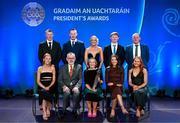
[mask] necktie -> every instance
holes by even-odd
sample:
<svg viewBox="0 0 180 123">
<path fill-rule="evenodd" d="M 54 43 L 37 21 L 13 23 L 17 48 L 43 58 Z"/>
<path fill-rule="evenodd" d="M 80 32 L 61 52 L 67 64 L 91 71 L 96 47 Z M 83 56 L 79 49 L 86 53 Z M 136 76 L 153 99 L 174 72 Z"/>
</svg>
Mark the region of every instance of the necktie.
<svg viewBox="0 0 180 123">
<path fill-rule="evenodd" d="M 75 43 L 74 39 L 72 42 L 72 47 L 74 47 Z"/>
<path fill-rule="evenodd" d="M 53 43 L 49 42 L 49 48 L 52 49 L 52 44 Z"/>
<path fill-rule="evenodd" d="M 73 68 L 71 64 L 70 66 L 70 72 L 69 70 L 70 80 L 72 78 L 73 70 Z"/>
<path fill-rule="evenodd" d="M 116 54 L 116 45 L 113 45 L 113 54 Z"/>
<path fill-rule="evenodd" d="M 135 57 L 138 56 L 138 45 L 135 45 Z"/>
</svg>

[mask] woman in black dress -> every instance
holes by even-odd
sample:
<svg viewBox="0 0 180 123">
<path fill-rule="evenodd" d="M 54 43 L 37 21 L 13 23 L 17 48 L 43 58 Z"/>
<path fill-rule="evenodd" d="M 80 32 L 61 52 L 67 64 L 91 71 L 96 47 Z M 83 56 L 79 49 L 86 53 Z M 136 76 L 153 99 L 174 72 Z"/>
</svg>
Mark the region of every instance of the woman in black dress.
<svg viewBox="0 0 180 123">
<path fill-rule="evenodd" d="M 125 109 L 122 98 L 123 87 L 124 75 L 124 69 L 120 66 L 118 64 L 118 57 L 116 55 L 112 55 L 111 57 L 111 61 L 110 66 L 106 68 L 106 76 L 107 88 L 107 92 L 108 90 L 111 94 L 112 98 L 112 107 L 110 116 L 111 118 L 115 116 L 115 108 L 118 101 L 119 106 L 120 106 L 123 113 L 124 114 L 128 114 L 127 110 Z"/>
<path fill-rule="evenodd" d="M 48 117 L 50 117 L 50 111 L 52 99 L 52 91 L 51 87 L 54 85 L 55 81 L 55 69 L 54 65 L 51 64 L 51 55 L 49 53 L 45 53 L 43 57 L 43 65 L 38 68 L 37 77 L 37 83 L 40 88 L 39 93 L 39 98 L 40 98 L 44 101 L 42 102 L 43 114 L 43 118 L 44 120 L 48 120 Z"/>
<path fill-rule="evenodd" d="M 88 64 L 88 59 L 92 58 L 96 59 L 97 63 L 97 66 L 96 67 L 100 69 L 101 69 L 103 62 L 103 53 L 102 48 L 98 46 L 98 39 L 95 35 L 91 36 L 90 40 L 91 42 L 91 46 L 86 49 L 85 54 L 85 59 L 84 57 L 87 68 L 89 67 Z"/>
<path fill-rule="evenodd" d="M 135 57 L 133 62 L 132 69 L 129 70 L 129 82 L 130 88 L 131 86 L 133 90 L 134 100 L 136 107 L 136 115 L 138 118 L 142 115 L 144 114 L 144 110 L 143 109 L 145 105 L 145 103 L 147 99 L 147 88 L 148 74 L 146 68 L 144 67 L 142 59 L 139 57 Z"/>
<path fill-rule="evenodd" d="M 101 83 L 103 82 L 102 79 L 103 79 L 102 74 L 96 67 L 97 62 L 96 61 L 94 58 L 90 58 L 88 61 L 88 64 L 89 68 L 84 71 L 85 91 L 84 89 L 85 98 L 88 108 L 88 117 L 96 117 L 97 113 L 97 102 L 101 100 L 102 94 Z"/>
</svg>

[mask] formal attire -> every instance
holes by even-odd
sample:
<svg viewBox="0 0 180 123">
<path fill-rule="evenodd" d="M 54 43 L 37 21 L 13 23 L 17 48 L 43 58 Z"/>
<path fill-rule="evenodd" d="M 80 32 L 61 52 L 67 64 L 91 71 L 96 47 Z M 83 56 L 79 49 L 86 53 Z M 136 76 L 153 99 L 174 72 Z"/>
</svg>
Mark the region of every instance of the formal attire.
<svg viewBox="0 0 180 123">
<path fill-rule="evenodd" d="M 53 40 L 54 41 L 50 41 L 46 40 L 47 41 L 42 42 L 39 44 L 38 53 L 39 60 L 41 63 L 42 65 L 43 63 L 43 57 L 45 53 L 49 53 L 50 54 L 52 59 L 51 63 L 55 66 L 56 74 L 56 79 L 55 83 L 52 88 L 53 88 L 53 90 L 55 94 L 55 98 L 56 98 L 55 100 L 57 103 L 58 99 L 58 85 L 57 81 L 59 69 L 59 63 L 61 59 L 62 53 L 60 43 L 57 42 Z M 40 99 L 39 102 L 41 106 L 42 101 Z"/>
<path fill-rule="evenodd" d="M 101 61 L 100 60 L 100 53 L 97 53 L 94 57 L 92 53 L 88 53 L 88 59 L 93 58 L 95 58 L 97 62 L 97 67 L 98 69 Z"/>
<path fill-rule="evenodd" d="M 118 93 L 120 95 L 122 95 L 123 91 L 123 87 L 124 75 L 124 69 L 122 67 L 118 66 L 118 68 L 108 67 L 107 66 L 106 73 L 106 82 L 107 84 L 111 82 L 112 83 L 114 84 L 111 86 L 107 86 L 107 91 L 111 93 L 112 97 L 112 99 L 118 98 L 117 97 Z M 121 84 L 123 86 L 119 87 L 117 86 L 117 84 Z"/>
<path fill-rule="evenodd" d="M 77 110 L 77 109 L 79 105 L 79 100 L 81 88 L 82 82 L 82 70 L 81 65 L 77 64 L 74 64 L 72 69 L 70 66 L 71 65 L 66 64 L 60 69 L 58 81 L 60 85 L 61 90 L 63 87 L 64 86 L 68 87 L 70 89 L 70 93 L 64 92 L 62 93 L 64 94 L 63 101 L 63 110 L 67 110 L 65 109 L 69 106 L 70 102 L 70 96 L 72 93 L 73 97 L 73 110 Z M 79 91 L 79 93 L 76 93 L 72 92 L 72 90 L 74 87 L 78 87 Z"/>
<path fill-rule="evenodd" d="M 145 105 L 145 103 L 147 99 L 147 87 L 144 87 L 138 90 L 133 92 L 134 100 L 136 106 L 139 106 L 144 107 Z M 133 71 L 131 75 L 132 83 L 133 84 L 138 86 L 142 84 L 143 84 L 144 80 L 144 76 L 143 72 L 138 72 L 140 73 L 136 76 L 133 75 Z"/>
<path fill-rule="evenodd" d="M 98 102 L 99 101 L 102 99 L 102 90 L 101 85 L 98 81 L 96 88 L 97 91 L 95 92 L 91 90 L 89 90 L 89 89 L 85 87 L 84 93 L 85 97 L 85 100 L 88 101 Z M 98 69 L 94 69 L 96 70 L 85 70 L 84 73 L 84 78 L 85 84 L 88 84 L 92 89 L 95 82 L 95 79 L 98 73 L 97 74 Z M 101 71 L 100 76 L 100 80 L 103 80 L 102 73 Z"/>
<path fill-rule="evenodd" d="M 120 45 L 117 43 L 110 43 L 112 44 L 105 47 L 103 52 L 104 58 L 104 63 L 105 67 L 108 67 L 110 65 L 111 57 L 113 54 L 117 55 L 118 57 L 119 64 L 121 67 L 124 62 L 125 58 L 125 52 L 124 47 Z"/>
<path fill-rule="evenodd" d="M 128 63 L 128 70 L 132 68 L 133 58 L 134 60 L 135 56 L 141 57 L 146 69 L 147 69 L 148 65 L 147 67 L 149 60 L 149 49 L 147 45 L 145 45 L 138 43 L 140 44 L 135 45 L 135 44 L 130 45 L 126 47 L 126 54 L 125 52 L 126 56 L 125 54 L 127 65 Z"/>
<path fill-rule="evenodd" d="M 63 46 L 63 53 L 62 57 L 64 64 L 67 64 L 66 58 L 68 53 L 71 52 L 73 52 L 75 54 L 76 58 L 75 64 L 76 63 L 82 65 L 83 65 L 84 59 L 85 48 L 84 43 L 78 40 L 75 40 L 74 42 L 70 40 L 71 41 L 66 42 Z"/>
<path fill-rule="evenodd" d="M 52 72 L 44 72 L 40 74 L 40 82 L 46 87 L 47 87 L 51 84 L 53 75 Z M 53 96 L 52 97 L 53 93 L 52 95 L 52 89 L 51 87 L 49 91 L 47 91 L 40 87 L 39 92 L 39 98 L 43 100 L 43 99 L 47 101 L 52 102 Z"/>
</svg>

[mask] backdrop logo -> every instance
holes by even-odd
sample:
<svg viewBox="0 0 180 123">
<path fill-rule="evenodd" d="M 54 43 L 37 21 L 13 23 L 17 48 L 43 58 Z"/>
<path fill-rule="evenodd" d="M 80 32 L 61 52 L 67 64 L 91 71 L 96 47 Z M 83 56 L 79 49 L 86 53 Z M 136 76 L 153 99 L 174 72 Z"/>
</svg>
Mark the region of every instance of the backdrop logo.
<svg viewBox="0 0 180 123">
<path fill-rule="evenodd" d="M 36 26 L 40 25 L 43 21 L 45 17 L 45 13 L 44 9 L 41 5 L 36 2 L 31 2 L 27 4 L 26 4 L 23 9 L 22 12 L 22 18 L 24 22 L 30 26 Z"/>
<path fill-rule="evenodd" d="M 180 14 L 177 9 L 171 8 L 167 9 L 166 9 L 162 17 L 162 23 L 167 32 L 176 37 L 180 37 Z"/>
</svg>

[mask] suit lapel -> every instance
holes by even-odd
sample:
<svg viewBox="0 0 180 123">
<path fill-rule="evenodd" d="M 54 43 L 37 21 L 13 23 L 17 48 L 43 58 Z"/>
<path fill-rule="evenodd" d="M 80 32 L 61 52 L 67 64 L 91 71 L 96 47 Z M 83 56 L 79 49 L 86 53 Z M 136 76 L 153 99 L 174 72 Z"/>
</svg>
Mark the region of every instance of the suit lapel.
<svg viewBox="0 0 180 123">
<path fill-rule="evenodd" d="M 111 45 L 109 45 L 109 51 L 110 57 L 112 54 L 112 52 Z"/>
<path fill-rule="evenodd" d="M 70 79 L 69 68 L 68 69 L 68 64 L 66 64 L 65 69 L 66 74 L 68 77 L 68 79 Z"/>
<path fill-rule="evenodd" d="M 72 78 L 74 78 L 76 71 L 77 65 L 75 63 L 74 66 L 73 71 Z"/>
</svg>

